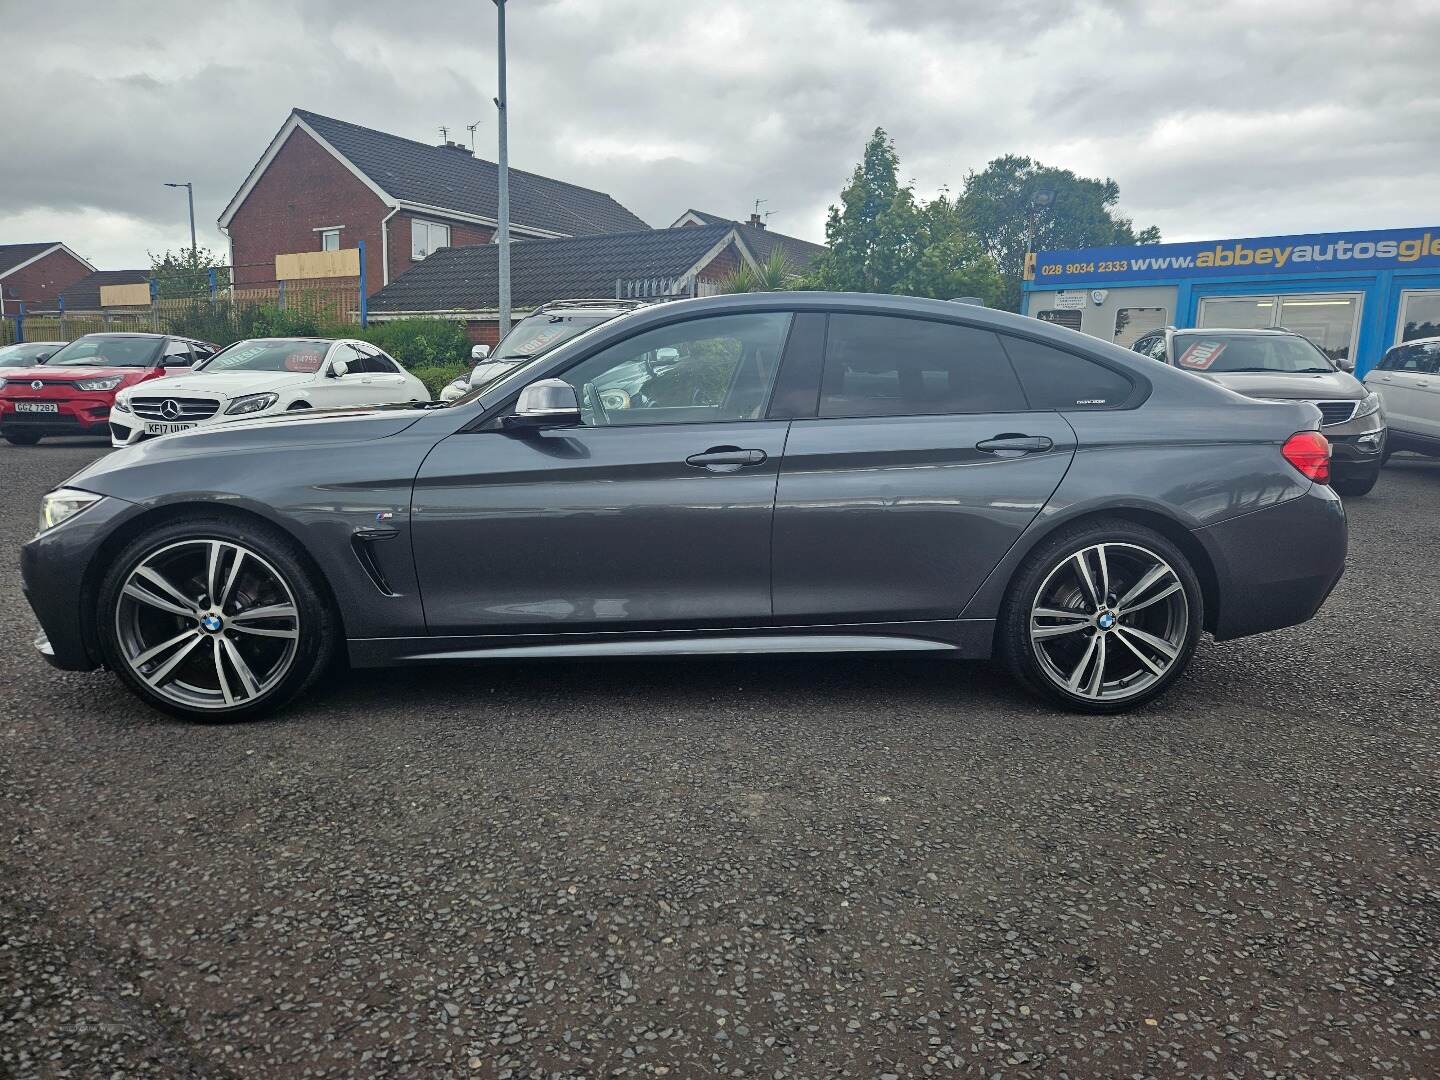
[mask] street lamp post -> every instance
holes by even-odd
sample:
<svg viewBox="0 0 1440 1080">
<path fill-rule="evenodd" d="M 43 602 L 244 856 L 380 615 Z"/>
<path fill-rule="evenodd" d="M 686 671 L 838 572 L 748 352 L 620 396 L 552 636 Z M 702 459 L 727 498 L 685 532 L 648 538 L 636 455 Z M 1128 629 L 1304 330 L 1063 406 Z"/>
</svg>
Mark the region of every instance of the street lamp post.
<svg viewBox="0 0 1440 1080">
<path fill-rule="evenodd" d="M 496 242 L 498 246 L 498 329 L 501 339 L 509 332 L 511 318 L 509 190 L 508 173 L 508 106 L 506 82 L 506 34 L 505 30 L 506 0 L 494 0 L 497 8 L 498 64 L 498 96 L 494 99 L 498 114 L 498 225 Z"/>
<path fill-rule="evenodd" d="M 192 264 L 198 264 L 198 250 L 195 225 L 193 197 L 193 182 L 166 182 L 165 186 L 173 188 L 184 187 L 187 191 L 192 259 Z"/>
</svg>

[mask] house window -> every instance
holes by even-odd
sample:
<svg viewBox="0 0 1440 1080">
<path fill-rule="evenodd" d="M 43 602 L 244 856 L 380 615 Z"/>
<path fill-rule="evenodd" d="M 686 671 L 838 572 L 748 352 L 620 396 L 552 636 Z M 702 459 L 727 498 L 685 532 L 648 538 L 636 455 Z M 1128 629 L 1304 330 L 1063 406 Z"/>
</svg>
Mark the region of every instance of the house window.
<svg viewBox="0 0 1440 1080">
<path fill-rule="evenodd" d="M 445 224 L 420 220 L 412 220 L 412 261 L 420 261 L 438 249 L 450 246 L 450 227 Z"/>
<path fill-rule="evenodd" d="M 340 249 L 340 228 L 322 230 L 320 234 L 322 251 L 335 251 Z"/>
</svg>

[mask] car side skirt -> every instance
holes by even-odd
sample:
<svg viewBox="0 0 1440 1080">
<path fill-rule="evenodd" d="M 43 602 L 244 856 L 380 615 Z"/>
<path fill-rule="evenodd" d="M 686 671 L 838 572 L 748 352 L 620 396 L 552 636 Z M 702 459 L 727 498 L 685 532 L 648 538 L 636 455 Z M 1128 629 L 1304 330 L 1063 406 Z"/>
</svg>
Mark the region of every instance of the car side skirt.
<svg viewBox="0 0 1440 1080">
<path fill-rule="evenodd" d="M 932 652 L 964 659 L 987 659 L 991 654 L 994 632 L 993 619 L 900 623 L 719 629 L 700 631 L 641 631 L 547 635 L 496 635 L 350 639 L 347 644 L 352 667 L 380 667 L 460 661 L 551 658 L 555 659 L 865 652 Z"/>
</svg>

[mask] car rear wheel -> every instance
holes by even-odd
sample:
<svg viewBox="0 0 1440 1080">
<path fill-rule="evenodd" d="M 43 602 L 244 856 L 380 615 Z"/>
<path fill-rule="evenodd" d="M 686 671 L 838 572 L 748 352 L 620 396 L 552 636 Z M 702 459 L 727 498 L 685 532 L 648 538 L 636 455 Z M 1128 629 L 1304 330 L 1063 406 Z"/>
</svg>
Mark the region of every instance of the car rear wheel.
<svg viewBox="0 0 1440 1080">
<path fill-rule="evenodd" d="M 1073 711 L 1110 714 L 1135 707 L 1164 694 L 1188 667 L 1203 626 L 1203 599 L 1198 580 L 1183 552 L 1161 534 L 1126 520 L 1101 520 L 1068 529 L 1041 544 L 1016 573 L 1001 617 L 999 651 L 1014 674 L 1036 693 Z"/>
<path fill-rule="evenodd" d="M 339 624 L 295 545 L 280 533 L 259 525 L 197 516 L 169 523 L 137 538 L 120 553 L 101 585 L 98 618 L 99 637 L 106 663 L 139 697 L 158 709 L 185 718 L 206 721 L 246 719 L 279 709 L 309 687 L 327 666 L 339 646 Z"/>
<path fill-rule="evenodd" d="M 39 443 L 41 437 L 38 433 L 8 433 L 4 435 L 5 440 L 13 445 L 22 446 L 33 446 Z"/>
</svg>

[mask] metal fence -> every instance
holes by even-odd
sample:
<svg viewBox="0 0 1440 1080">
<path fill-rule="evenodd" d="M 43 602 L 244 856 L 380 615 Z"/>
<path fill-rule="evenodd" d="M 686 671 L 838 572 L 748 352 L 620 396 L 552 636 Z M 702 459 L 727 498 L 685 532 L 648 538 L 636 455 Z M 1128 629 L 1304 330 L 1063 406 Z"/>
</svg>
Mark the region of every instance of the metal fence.
<svg viewBox="0 0 1440 1080">
<path fill-rule="evenodd" d="M 13 305 L 0 318 L 0 345 L 26 341 L 68 341 L 88 333 L 132 331 L 179 334 L 223 345 L 250 336 L 343 334 L 345 327 L 367 323 L 363 256 L 361 277 L 273 280 L 274 265 L 222 267 L 151 279 L 149 304 L 68 311 L 63 303 L 41 311 Z"/>
</svg>

